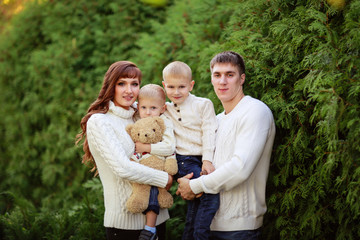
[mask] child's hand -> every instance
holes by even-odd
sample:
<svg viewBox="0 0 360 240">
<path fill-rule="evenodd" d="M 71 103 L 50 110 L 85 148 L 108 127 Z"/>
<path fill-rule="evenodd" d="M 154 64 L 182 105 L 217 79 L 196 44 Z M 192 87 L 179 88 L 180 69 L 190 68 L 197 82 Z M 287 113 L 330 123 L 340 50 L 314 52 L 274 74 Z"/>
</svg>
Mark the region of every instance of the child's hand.
<svg viewBox="0 0 360 240">
<path fill-rule="evenodd" d="M 215 171 L 215 169 L 213 165 L 210 161 L 206 160 L 203 160 L 202 168 L 202 172 L 207 172 L 202 174 L 204 175 L 209 174 L 214 171 Z"/>
<path fill-rule="evenodd" d="M 135 145 L 135 151 L 139 153 L 143 153 L 145 152 L 150 153 L 151 151 L 151 144 L 145 144 L 140 142 L 136 142 Z"/>
</svg>

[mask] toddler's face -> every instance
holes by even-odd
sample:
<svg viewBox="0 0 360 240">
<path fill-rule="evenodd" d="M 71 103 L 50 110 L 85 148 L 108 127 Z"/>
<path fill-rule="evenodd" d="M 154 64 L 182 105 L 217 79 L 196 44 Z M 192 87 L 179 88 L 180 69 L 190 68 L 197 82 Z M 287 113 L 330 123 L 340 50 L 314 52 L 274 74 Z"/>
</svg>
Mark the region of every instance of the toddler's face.
<svg viewBox="0 0 360 240">
<path fill-rule="evenodd" d="M 183 103 L 188 96 L 190 91 L 192 90 L 195 82 L 185 78 L 179 78 L 169 77 L 169 78 L 163 81 L 163 85 L 166 92 L 168 98 L 175 104 L 179 104 Z"/>
<path fill-rule="evenodd" d="M 139 100 L 138 107 L 139 113 L 141 118 L 144 118 L 152 116 L 159 116 L 163 113 L 164 113 L 166 106 L 161 99 L 157 98 L 140 98 Z"/>
</svg>

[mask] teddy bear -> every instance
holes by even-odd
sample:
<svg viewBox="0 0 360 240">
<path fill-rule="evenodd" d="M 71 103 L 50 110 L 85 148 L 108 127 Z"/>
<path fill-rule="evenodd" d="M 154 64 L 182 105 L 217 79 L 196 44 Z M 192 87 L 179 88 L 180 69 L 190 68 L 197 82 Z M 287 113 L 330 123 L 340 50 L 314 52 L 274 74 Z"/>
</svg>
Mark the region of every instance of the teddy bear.
<svg viewBox="0 0 360 240">
<path fill-rule="evenodd" d="M 154 117 L 149 117 L 140 119 L 133 124 L 129 124 L 126 128 L 126 130 L 134 142 L 139 142 L 153 144 L 160 142 L 164 133 L 166 127 L 163 119 L 156 116 Z M 171 175 L 175 175 L 177 173 L 178 169 L 177 163 L 174 155 L 167 157 L 159 156 L 148 153 L 135 153 L 135 161 L 146 166 L 159 170 L 165 171 Z M 151 186 L 134 182 L 132 182 L 132 193 L 126 203 L 126 206 L 129 212 L 134 213 L 141 213 L 146 210 L 148 206 Z M 164 188 L 158 188 L 159 192 L 158 197 L 160 208 L 170 208 L 173 203 L 173 196 Z"/>
</svg>

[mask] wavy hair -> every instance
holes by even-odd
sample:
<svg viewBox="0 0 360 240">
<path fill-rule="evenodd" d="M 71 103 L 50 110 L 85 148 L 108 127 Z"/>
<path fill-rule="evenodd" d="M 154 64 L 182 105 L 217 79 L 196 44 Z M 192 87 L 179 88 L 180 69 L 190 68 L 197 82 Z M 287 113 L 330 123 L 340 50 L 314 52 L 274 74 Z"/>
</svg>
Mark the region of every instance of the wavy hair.
<svg viewBox="0 0 360 240">
<path fill-rule="evenodd" d="M 117 81 L 121 78 L 138 78 L 140 84 L 141 82 L 142 74 L 139 68 L 133 63 L 129 61 L 119 61 L 112 64 L 107 71 L 104 77 L 102 87 L 97 98 L 90 106 L 87 111 L 87 113 L 82 119 L 80 123 L 81 129 L 80 133 L 76 135 L 76 145 L 80 144 L 80 141 L 84 139 L 83 146 L 84 155 L 82 157 L 82 163 L 86 165 L 91 164 L 93 165 L 92 172 L 96 170 L 97 168 L 96 164 L 90 151 L 86 135 L 87 127 L 87 122 L 92 115 L 96 113 L 107 113 L 109 109 L 109 102 L 114 99 L 115 93 L 115 88 Z M 95 174 L 97 176 L 97 170 Z"/>
</svg>

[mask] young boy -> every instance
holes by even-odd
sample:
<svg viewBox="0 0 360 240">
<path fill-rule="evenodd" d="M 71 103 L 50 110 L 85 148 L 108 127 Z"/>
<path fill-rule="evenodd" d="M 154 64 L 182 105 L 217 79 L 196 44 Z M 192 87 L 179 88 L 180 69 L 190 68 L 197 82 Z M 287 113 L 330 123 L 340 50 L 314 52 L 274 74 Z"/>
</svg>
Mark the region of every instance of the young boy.
<svg viewBox="0 0 360 240">
<path fill-rule="evenodd" d="M 163 115 L 166 108 L 166 98 L 164 90 L 161 86 L 154 84 L 147 84 L 140 89 L 138 100 L 138 111 L 140 118 L 144 118 L 152 116 L 160 116 L 164 121 L 166 128 L 161 142 L 154 144 L 146 144 L 138 142 L 135 143 L 135 151 L 138 153 L 142 153 L 146 152 L 166 157 L 174 154 L 175 150 L 175 140 L 172 122 Z M 158 195 L 158 191 L 157 187 L 151 187 L 150 193 L 149 204 L 148 208 L 143 212 L 146 216 L 146 222 L 145 229 L 141 233 L 139 239 L 148 240 L 157 239 L 156 230 L 156 220 L 160 207 L 157 199 Z"/>
<path fill-rule="evenodd" d="M 209 99 L 197 97 L 190 93 L 195 83 L 192 79 L 192 73 L 190 67 L 186 64 L 177 60 L 167 65 L 163 70 L 163 83 L 167 96 L 172 102 L 166 104 L 167 108 L 164 114 L 173 121 L 176 141 L 176 156 L 178 164 L 178 173 L 176 177 L 177 179 L 193 172 L 193 178 L 197 178 L 203 174 L 209 174 L 215 170 L 212 162 L 215 145 L 215 135 L 217 127 L 217 121 L 213 105 Z M 196 199 L 188 202 L 188 207 L 184 232 L 182 238 L 187 240 L 194 239 L 208 239 L 210 234 L 210 224 L 219 206 L 219 194 L 204 194 Z"/>
</svg>

